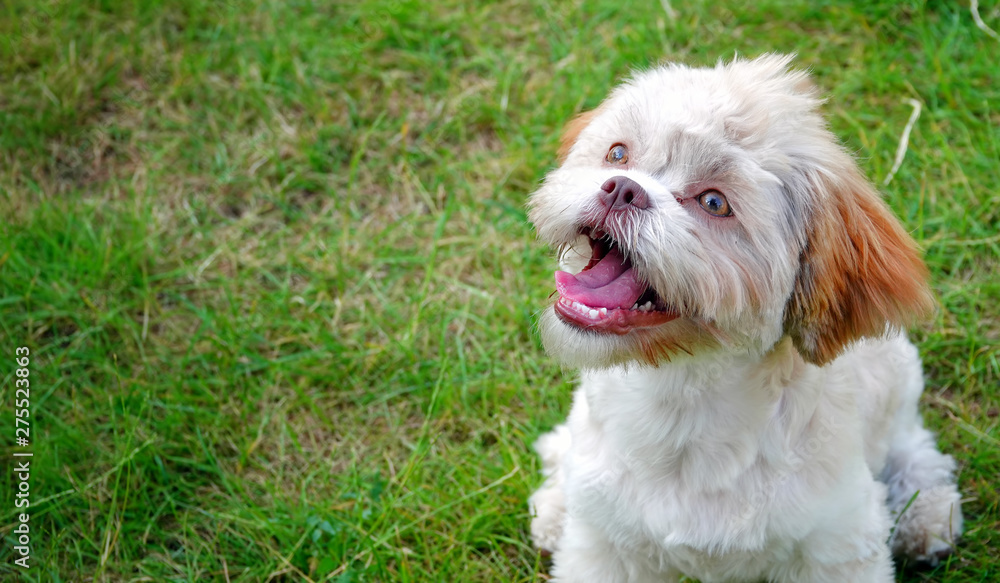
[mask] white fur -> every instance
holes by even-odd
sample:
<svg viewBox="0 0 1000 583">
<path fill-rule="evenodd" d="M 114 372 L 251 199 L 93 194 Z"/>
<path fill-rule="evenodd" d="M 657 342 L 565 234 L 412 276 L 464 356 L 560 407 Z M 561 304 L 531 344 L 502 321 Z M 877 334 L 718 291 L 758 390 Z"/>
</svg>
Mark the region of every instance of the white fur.
<svg viewBox="0 0 1000 583">
<path fill-rule="evenodd" d="M 578 226 L 597 211 L 595 193 L 606 178 L 624 174 L 642 185 L 652 199 L 649 211 L 616 227 L 615 238 L 627 242 L 633 262 L 682 317 L 654 329 L 619 336 L 581 331 L 546 311 L 541 327 L 546 348 L 564 363 L 584 370 L 567 422 L 537 441 L 545 482 L 530 498 L 532 538 L 538 548 L 553 552 L 552 576 L 563 582 L 677 581 L 682 574 L 703 581 L 892 582 L 891 552 L 931 561 L 950 548 L 963 526 L 952 457 L 939 453 L 916 408 L 923 386 L 918 352 L 898 331 L 856 342 L 825 367 L 806 363 L 784 330 L 783 313 L 795 283 L 806 236 L 802 218 L 824 202 L 793 169 L 805 164 L 822 173 L 825 160 L 844 156 L 816 112 L 817 101 L 803 74 L 786 71 L 789 58 L 770 56 L 706 69 L 666 66 L 643 73 L 616 90 L 578 137 L 563 165 L 549 175 L 531 202 L 531 218 L 542 238 L 563 249 L 562 263 L 576 272 L 590 254 Z M 728 192 L 739 222 L 717 223 L 686 199 L 710 187 Z M 627 142 L 636 157 L 624 171 L 601 164 L 610 144 Z M 678 344 L 667 360 L 652 366 L 638 356 L 639 346 L 651 343 Z"/>
</svg>

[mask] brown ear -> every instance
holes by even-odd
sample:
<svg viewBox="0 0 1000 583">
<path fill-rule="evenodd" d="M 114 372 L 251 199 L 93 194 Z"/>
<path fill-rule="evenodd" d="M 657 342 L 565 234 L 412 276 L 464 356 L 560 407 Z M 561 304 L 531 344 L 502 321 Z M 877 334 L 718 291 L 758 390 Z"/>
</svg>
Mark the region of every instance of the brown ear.
<svg viewBox="0 0 1000 583">
<path fill-rule="evenodd" d="M 846 161 L 841 171 L 829 175 L 812 174 L 809 181 L 817 197 L 794 291 L 785 311 L 785 329 L 805 359 L 821 366 L 837 356 L 848 343 L 863 337 L 884 335 L 888 327 L 903 327 L 933 311 L 934 301 L 927 283 L 928 273 L 914 242 L 873 188 L 860 174 L 852 161 Z"/>
<path fill-rule="evenodd" d="M 559 163 L 564 162 L 571 148 L 584 128 L 590 123 L 597 114 L 599 110 L 595 109 L 581 113 L 568 122 L 564 128 L 557 154 Z"/>
</svg>

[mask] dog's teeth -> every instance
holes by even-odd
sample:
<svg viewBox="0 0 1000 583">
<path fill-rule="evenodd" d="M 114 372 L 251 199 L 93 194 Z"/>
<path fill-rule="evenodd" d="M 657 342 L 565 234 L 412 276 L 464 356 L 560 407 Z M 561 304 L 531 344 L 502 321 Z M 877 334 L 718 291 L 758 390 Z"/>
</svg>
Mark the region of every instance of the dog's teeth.
<svg viewBox="0 0 1000 583">
<path fill-rule="evenodd" d="M 571 308 L 582 316 L 589 316 L 589 318 L 597 320 L 598 316 L 606 316 L 608 312 L 608 308 L 604 307 L 595 309 L 585 305 L 577 301 L 572 301 L 562 297 L 559 301 L 564 305 Z"/>
<path fill-rule="evenodd" d="M 647 301 L 645 305 L 644 306 L 644 311 L 649 311 L 651 310 L 653 306 L 651 301 Z"/>
<path fill-rule="evenodd" d="M 636 310 L 638 309 L 638 305 L 636 302 L 631 308 L 631 310 Z"/>
</svg>

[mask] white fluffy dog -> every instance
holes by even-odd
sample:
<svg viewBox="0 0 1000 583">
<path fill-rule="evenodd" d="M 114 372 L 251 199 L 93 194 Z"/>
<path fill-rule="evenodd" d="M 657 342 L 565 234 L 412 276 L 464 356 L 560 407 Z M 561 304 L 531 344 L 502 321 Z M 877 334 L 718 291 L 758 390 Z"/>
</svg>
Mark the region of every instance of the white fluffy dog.
<svg viewBox="0 0 1000 583">
<path fill-rule="evenodd" d="M 916 410 L 923 383 L 918 353 L 899 330 L 934 307 L 917 247 L 826 126 L 817 109 L 821 101 L 806 74 L 787 70 L 791 57 L 770 55 L 699 70 L 671 64 L 639 74 L 618 88 L 599 107 L 568 124 L 561 162 L 530 200 L 530 216 L 541 238 L 561 250 L 556 302 L 542 317 L 541 330 L 546 349 L 566 365 L 583 369 L 568 421 L 537 441 L 546 481 L 531 498 L 533 541 L 552 555 L 554 580 L 591 583 L 677 581 L 681 575 L 708 581 L 892 582 L 892 553 L 932 562 L 950 551 L 963 526 L 952 457 L 940 453 Z"/>
</svg>

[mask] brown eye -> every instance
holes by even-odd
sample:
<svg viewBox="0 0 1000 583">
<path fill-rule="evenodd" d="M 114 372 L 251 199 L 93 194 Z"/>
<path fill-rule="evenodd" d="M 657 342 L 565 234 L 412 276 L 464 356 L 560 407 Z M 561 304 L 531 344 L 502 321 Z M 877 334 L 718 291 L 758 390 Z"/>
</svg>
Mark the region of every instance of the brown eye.
<svg viewBox="0 0 1000 583">
<path fill-rule="evenodd" d="M 732 211 L 727 199 L 723 194 L 715 190 L 708 190 L 698 196 L 698 202 L 705 211 L 714 216 L 719 217 L 724 217 L 732 215 Z"/>
<path fill-rule="evenodd" d="M 628 151 L 627 147 L 621 144 L 613 145 L 606 156 L 606 161 L 611 164 L 621 165 L 627 163 L 628 159 Z"/>
</svg>

